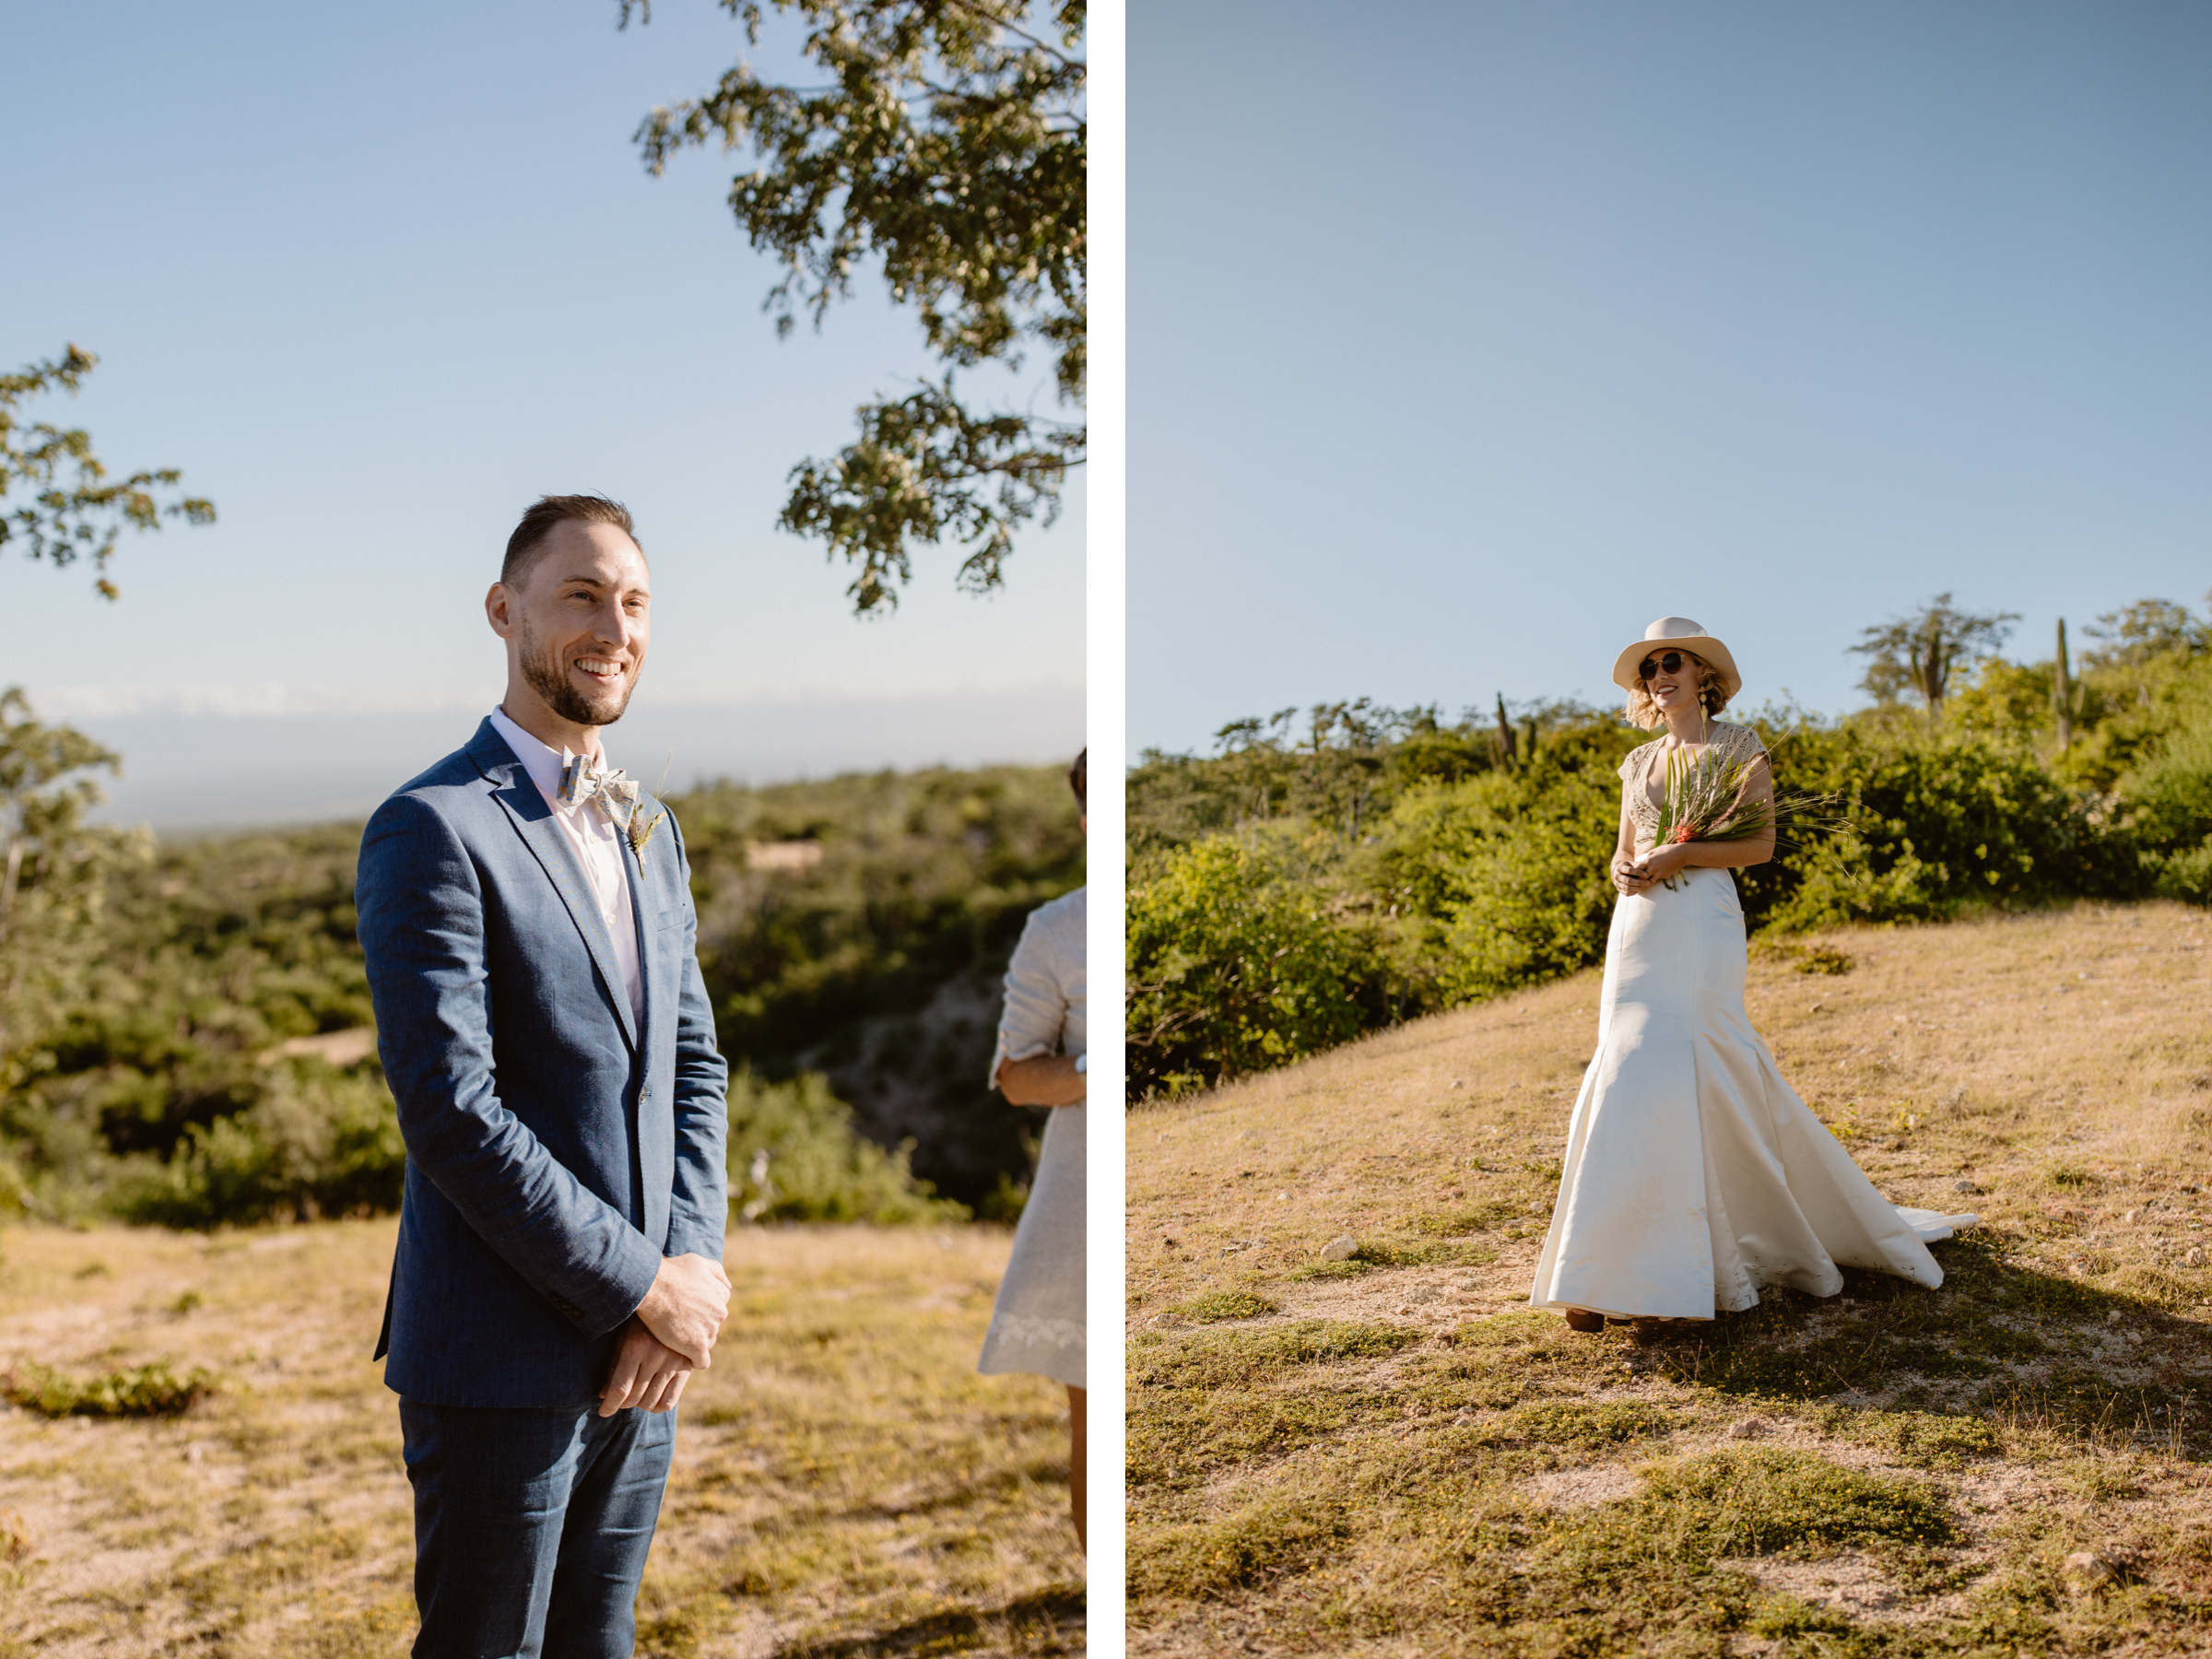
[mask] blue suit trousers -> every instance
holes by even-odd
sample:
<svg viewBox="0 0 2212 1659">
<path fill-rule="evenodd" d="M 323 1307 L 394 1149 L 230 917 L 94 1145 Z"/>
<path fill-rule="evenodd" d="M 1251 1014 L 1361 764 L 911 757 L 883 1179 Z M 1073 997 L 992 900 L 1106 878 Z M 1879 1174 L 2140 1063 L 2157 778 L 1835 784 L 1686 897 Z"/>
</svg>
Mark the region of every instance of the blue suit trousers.
<svg viewBox="0 0 2212 1659">
<path fill-rule="evenodd" d="M 402 1397 L 400 1406 L 405 1463 L 416 1500 L 416 1594 L 422 1624 L 413 1659 L 628 1659 L 634 1647 L 636 1597 L 653 1535 L 673 1451 L 677 1413 L 626 1409 L 602 1419 L 594 1408 L 438 1406 Z"/>
</svg>

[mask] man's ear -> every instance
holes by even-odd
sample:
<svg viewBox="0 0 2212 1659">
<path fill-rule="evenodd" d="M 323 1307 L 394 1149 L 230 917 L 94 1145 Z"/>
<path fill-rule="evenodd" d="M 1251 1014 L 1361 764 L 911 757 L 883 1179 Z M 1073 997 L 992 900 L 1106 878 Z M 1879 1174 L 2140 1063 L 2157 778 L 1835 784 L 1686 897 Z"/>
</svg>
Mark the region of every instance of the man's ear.
<svg viewBox="0 0 2212 1659">
<path fill-rule="evenodd" d="M 487 618 L 494 632 L 503 639 L 509 636 L 513 625 L 512 615 L 513 593 L 504 582 L 494 582 L 488 590 L 485 601 Z"/>
</svg>

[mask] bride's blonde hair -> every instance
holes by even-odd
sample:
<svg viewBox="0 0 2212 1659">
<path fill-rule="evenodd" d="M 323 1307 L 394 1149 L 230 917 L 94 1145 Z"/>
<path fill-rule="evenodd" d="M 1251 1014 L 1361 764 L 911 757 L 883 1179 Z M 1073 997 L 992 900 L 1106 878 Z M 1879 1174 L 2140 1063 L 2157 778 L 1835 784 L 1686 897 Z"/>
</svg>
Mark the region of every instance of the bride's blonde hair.
<svg viewBox="0 0 2212 1659">
<path fill-rule="evenodd" d="M 1717 717 L 1729 700 L 1718 670 L 1694 653 L 1684 651 L 1681 654 L 1699 668 L 1699 700 L 1710 716 Z M 1627 691 L 1625 716 L 1631 724 L 1645 730 L 1654 730 L 1665 724 L 1665 718 L 1642 679 Z"/>
</svg>

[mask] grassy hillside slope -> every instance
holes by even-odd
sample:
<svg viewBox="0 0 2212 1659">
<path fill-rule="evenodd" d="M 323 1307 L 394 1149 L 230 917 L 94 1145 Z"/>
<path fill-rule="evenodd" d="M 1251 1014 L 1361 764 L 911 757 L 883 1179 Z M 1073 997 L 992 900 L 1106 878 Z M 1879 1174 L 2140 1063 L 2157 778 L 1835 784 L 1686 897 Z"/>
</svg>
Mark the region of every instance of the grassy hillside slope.
<svg viewBox="0 0 2212 1659">
<path fill-rule="evenodd" d="M 1829 933 L 1754 960 L 1748 1006 L 1789 1078 L 1894 1201 L 1980 1212 L 1983 1225 L 1934 1249 L 1948 1277 L 1936 1292 L 1860 1273 L 1830 1301 L 1775 1291 L 1753 1312 L 1662 1335 L 1580 1336 L 1524 1306 L 1574 1093 L 1594 1041 L 1595 972 L 1406 1026 L 1185 1103 L 1135 1110 L 1129 1128 L 1131 1652 L 1144 1654 L 2186 1653 L 2212 1644 L 2212 921 L 2192 908 L 2089 906 L 1921 929 Z M 1342 1234 L 1359 1241 L 1350 1261 L 1323 1259 Z"/>
<path fill-rule="evenodd" d="M 0 1406 L 0 1654 L 6 1659 L 124 1659 L 183 1653 L 294 1659 L 379 1659 L 404 1652 L 413 1633 L 411 1498 L 400 1459 L 395 1405 L 371 1359 L 396 1223 L 387 1218 L 199 1237 L 147 1230 L 14 1229 L 0 1236 L 0 1373 L 42 1364 L 75 1381 L 156 1361 L 214 1373 L 215 1392 L 176 1418 L 57 1418 Z M 639 1652 L 648 1659 L 782 1655 L 842 1659 L 919 1651 L 1038 1655 L 1082 1652 L 1081 1563 L 1066 1517 L 1065 1395 L 1042 1379 L 976 1376 L 972 1367 L 1009 1242 L 1003 1229 L 734 1230 L 727 1258 L 737 1290 L 714 1364 L 686 1391 L 677 1460 L 641 1602 Z"/>
</svg>

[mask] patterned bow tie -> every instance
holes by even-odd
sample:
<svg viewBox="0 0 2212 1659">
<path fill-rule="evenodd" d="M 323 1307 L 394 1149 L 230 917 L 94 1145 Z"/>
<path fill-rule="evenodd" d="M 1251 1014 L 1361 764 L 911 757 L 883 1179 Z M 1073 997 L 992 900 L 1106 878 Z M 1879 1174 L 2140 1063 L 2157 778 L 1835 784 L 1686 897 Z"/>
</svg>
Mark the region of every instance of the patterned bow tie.
<svg viewBox="0 0 2212 1659">
<path fill-rule="evenodd" d="M 627 827 L 637 808 L 641 787 L 621 770 L 597 767 L 585 756 L 565 754 L 559 796 L 563 805 L 582 805 L 596 801 L 607 817 L 618 825 Z"/>
</svg>

